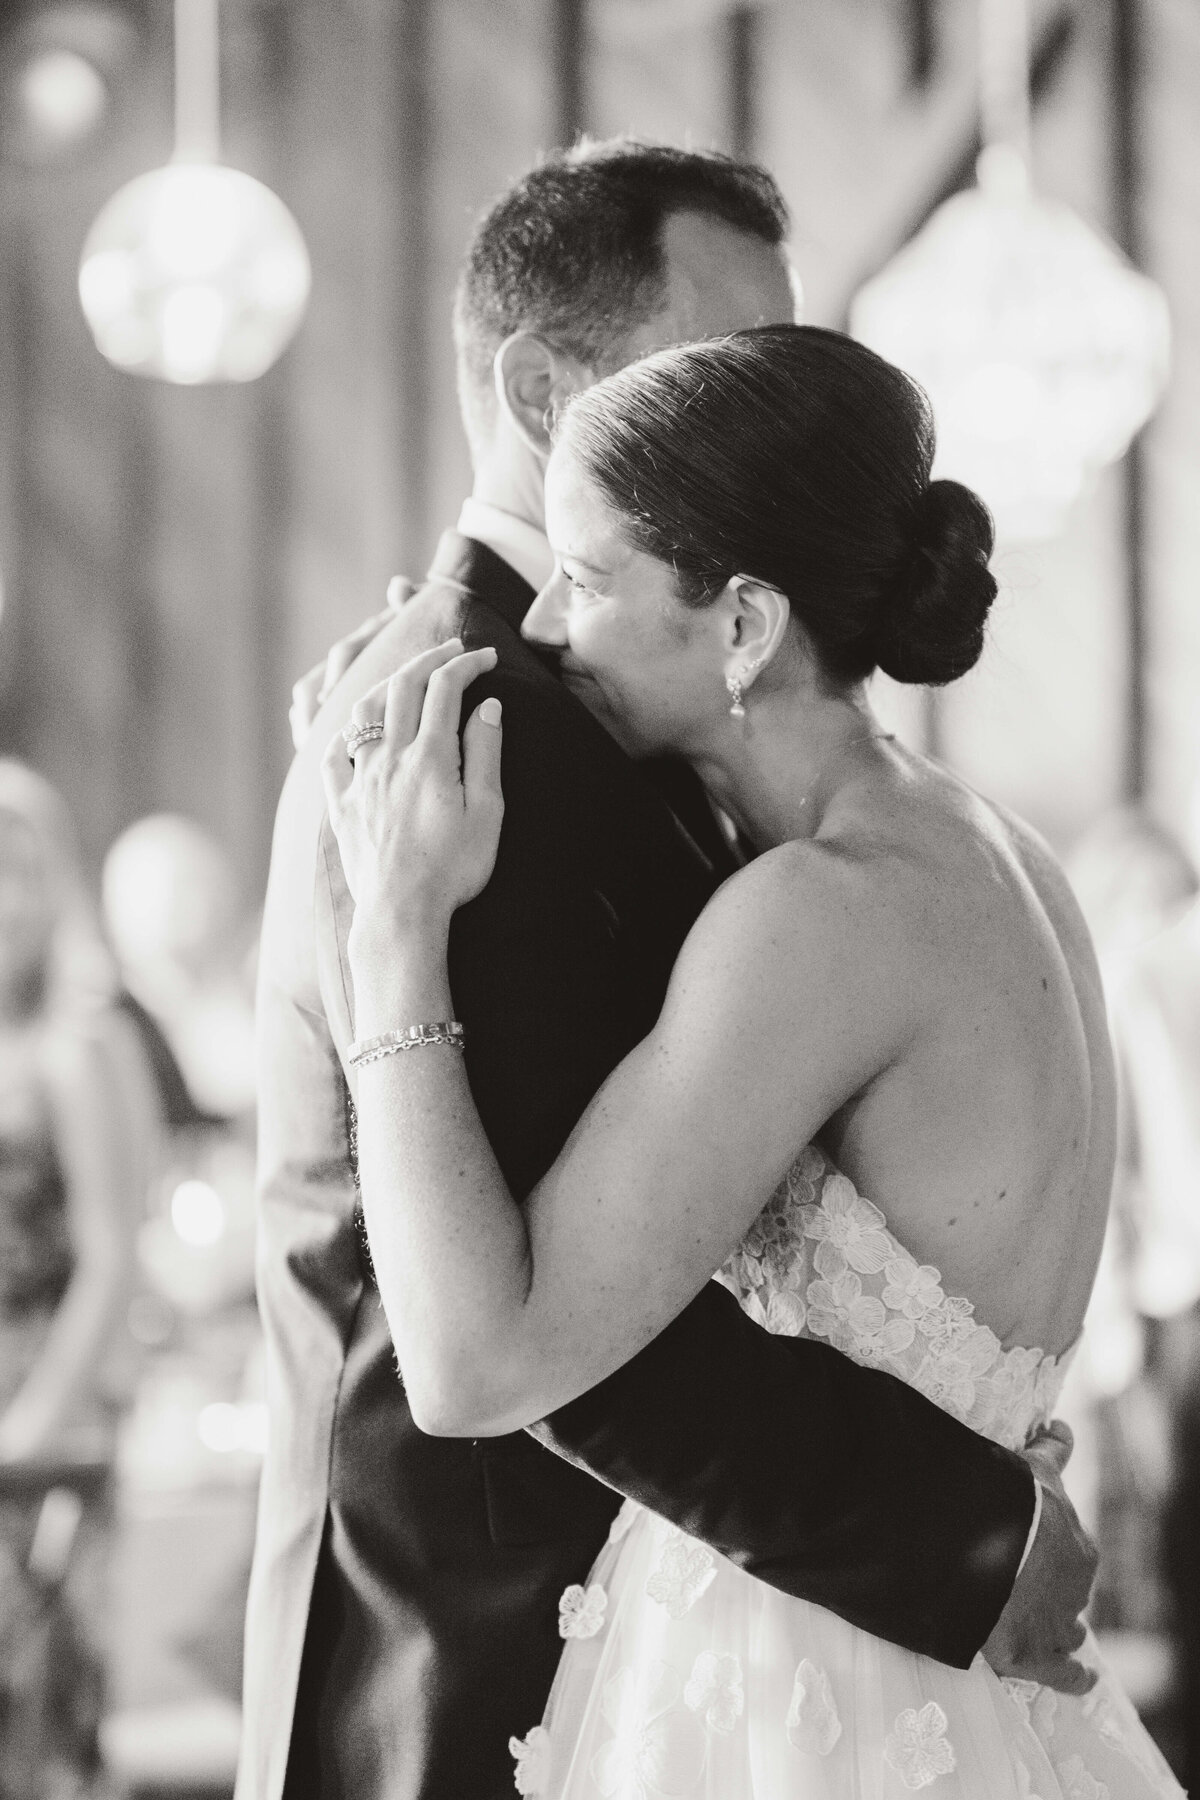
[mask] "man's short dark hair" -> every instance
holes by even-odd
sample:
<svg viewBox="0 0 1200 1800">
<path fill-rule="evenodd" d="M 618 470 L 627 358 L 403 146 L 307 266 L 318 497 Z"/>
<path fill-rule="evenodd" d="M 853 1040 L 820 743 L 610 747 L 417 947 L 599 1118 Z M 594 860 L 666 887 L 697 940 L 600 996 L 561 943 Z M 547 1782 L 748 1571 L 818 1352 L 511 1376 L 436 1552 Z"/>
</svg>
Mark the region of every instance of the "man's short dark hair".
<svg viewBox="0 0 1200 1800">
<path fill-rule="evenodd" d="M 557 349 L 594 365 L 607 346 L 657 312 L 665 302 L 666 268 L 661 236 L 665 221 L 678 212 L 699 212 L 778 247 L 788 233 L 788 209 L 772 176 L 762 168 L 712 151 L 686 150 L 622 137 L 555 152 L 497 199 L 478 226 L 458 282 L 453 313 L 460 393 L 469 431 L 491 417 L 492 371 L 496 350 L 513 331 L 532 331 Z"/>
</svg>

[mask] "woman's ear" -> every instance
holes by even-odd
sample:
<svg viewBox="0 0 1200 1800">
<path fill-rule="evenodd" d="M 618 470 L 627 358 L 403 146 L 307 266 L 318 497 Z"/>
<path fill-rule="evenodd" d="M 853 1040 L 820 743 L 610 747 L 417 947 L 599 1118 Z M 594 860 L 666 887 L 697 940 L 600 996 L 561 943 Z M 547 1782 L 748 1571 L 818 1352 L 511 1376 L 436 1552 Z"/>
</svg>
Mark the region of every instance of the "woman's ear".
<svg viewBox="0 0 1200 1800">
<path fill-rule="evenodd" d="M 789 598 L 776 588 L 740 574 L 730 579 L 727 590 L 729 597 L 727 675 L 738 678 L 744 690 L 772 660 L 782 643 L 791 619 Z"/>
<path fill-rule="evenodd" d="M 494 381 L 499 408 L 525 443 L 544 461 L 551 449 L 550 422 L 554 412 L 572 394 L 589 385 L 594 376 L 573 358 L 556 350 L 535 335 L 524 331 L 511 334 L 499 347 L 494 358 Z"/>
</svg>

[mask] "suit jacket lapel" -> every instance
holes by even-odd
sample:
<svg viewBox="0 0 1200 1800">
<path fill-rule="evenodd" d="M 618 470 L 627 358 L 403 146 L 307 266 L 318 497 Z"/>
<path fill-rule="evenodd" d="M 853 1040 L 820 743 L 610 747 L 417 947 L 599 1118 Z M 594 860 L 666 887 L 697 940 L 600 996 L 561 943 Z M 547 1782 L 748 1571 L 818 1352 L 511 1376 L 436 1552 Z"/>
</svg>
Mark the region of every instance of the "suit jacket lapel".
<svg viewBox="0 0 1200 1800">
<path fill-rule="evenodd" d="M 465 537 L 456 531 L 447 531 L 441 536 L 428 577 L 429 581 L 455 584 L 473 598 L 483 601 L 517 633 L 535 597 L 534 589 L 498 554 L 477 540 Z"/>
</svg>

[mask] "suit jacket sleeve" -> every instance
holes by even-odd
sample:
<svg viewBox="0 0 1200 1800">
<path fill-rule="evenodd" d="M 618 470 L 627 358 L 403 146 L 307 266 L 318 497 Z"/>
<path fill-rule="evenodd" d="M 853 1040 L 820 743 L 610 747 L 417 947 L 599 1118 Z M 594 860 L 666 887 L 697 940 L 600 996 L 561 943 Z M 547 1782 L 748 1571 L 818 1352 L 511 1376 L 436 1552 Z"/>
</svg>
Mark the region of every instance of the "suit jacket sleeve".
<svg viewBox="0 0 1200 1800">
<path fill-rule="evenodd" d="M 875 1634 L 958 1667 L 967 1667 L 990 1633 L 1014 1582 L 1034 1512 L 1034 1484 L 1023 1460 L 975 1433 L 892 1376 L 856 1365 L 825 1343 L 770 1334 L 747 1317 L 727 1289 L 711 1282 L 661 1335 L 607 1380 L 532 1429 L 539 1440 L 703 1541 L 770 1585 L 817 1603 Z"/>
<path fill-rule="evenodd" d="M 907 1647 L 965 1667 L 988 1635 L 1012 1585 L 1032 1517 L 1035 1490 L 1027 1467 L 885 1373 L 861 1369 L 824 1344 L 770 1335 L 747 1318 L 728 1291 L 711 1283 L 660 1337 L 602 1384 L 534 1429 L 541 1443 L 710 1544 L 753 1574 Z M 514 1193 L 521 1196 L 541 1177 L 605 1075 L 654 1022 L 677 949 L 713 884 L 647 784 L 632 780 L 604 733 L 580 734 L 570 696 L 548 697 L 500 674 L 479 685 L 503 697 L 505 824 L 495 875 L 482 895 L 456 916 L 449 963 L 456 1010 L 467 1029 L 469 1076 L 482 1121 Z"/>
</svg>

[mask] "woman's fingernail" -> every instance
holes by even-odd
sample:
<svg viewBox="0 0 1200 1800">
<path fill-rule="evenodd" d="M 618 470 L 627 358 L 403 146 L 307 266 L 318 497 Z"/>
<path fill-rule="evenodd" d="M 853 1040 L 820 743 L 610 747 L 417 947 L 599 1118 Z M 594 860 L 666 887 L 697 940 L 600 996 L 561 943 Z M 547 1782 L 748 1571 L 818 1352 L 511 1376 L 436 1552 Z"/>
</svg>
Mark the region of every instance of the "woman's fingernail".
<svg viewBox="0 0 1200 1800">
<path fill-rule="evenodd" d="M 489 697 L 482 704 L 480 708 L 480 718 L 485 724 L 495 727 L 500 725 L 502 713 L 502 706 L 500 700 L 494 697 Z"/>
</svg>

